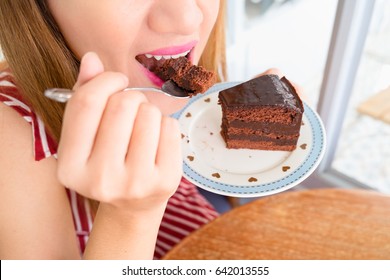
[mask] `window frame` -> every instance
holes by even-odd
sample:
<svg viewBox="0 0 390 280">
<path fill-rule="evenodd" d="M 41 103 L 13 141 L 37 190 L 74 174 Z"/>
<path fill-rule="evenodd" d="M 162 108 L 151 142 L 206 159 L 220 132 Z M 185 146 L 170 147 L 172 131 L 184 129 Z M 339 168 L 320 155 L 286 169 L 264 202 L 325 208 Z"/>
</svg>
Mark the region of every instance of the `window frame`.
<svg viewBox="0 0 390 280">
<path fill-rule="evenodd" d="M 357 73 L 360 63 L 374 10 L 375 0 L 370 1 L 360 0 L 339 0 L 338 2 L 331 40 L 318 103 L 317 110 L 325 126 L 327 147 L 324 157 L 317 169 L 311 176 L 302 183 L 303 186 L 312 188 L 329 187 L 335 187 L 354 188 L 358 187 L 372 189 L 368 186 L 332 168 L 332 163 L 334 159 L 340 135 L 345 117 L 346 109 L 353 90 Z"/>
</svg>

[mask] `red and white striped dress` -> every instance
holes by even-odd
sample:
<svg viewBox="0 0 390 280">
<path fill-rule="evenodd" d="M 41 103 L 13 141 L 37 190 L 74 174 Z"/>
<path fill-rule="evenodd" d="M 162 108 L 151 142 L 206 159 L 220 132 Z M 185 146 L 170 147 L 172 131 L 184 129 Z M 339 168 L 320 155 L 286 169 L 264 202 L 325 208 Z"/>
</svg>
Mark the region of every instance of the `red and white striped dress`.
<svg viewBox="0 0 390 280">
<path fill-rule="evenodd" d="M 159 231 L 155 251 L 154 258 L 159 259 L 186 236 L 193 231 L 217 217 L 218 214 L 205 198 L 201 195 L 193 184 L 183 178 L 176 192 L 170 199 L 163 217 Z M 42 121 L 22 100 L 21 96 L 14 82 L 12 75 L 6 71 L 0 74 L 0 101 L 18 112 L 25 120 L 31 124 L 32 128 L 34 151 L 36 161 L 52 156 L 56 157 L 56 153 L 57 145 L 46 132 Z M 67 188 L 67 192 L 73 215 L 75 230 L 79 243 L 81 254 L 84 250 L 93 225 L 93 218 L 88 200 Z"/>
</svg>

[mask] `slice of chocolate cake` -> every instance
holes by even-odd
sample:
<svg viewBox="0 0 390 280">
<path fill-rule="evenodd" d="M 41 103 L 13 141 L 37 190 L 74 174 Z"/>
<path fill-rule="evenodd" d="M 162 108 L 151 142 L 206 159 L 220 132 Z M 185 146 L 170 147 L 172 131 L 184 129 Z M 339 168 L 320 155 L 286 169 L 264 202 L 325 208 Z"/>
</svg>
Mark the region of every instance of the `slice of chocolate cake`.
<svg viewBox="0 0 390 280">
<path fill-rule="evenodd" d="M 191 64 L 189 60 L 184 57 L 179 57 L 181 58 L 173 59 L 161 59 L 160 61 L 156 62 L 155 69 L 149 69 L 153 72 L 163 80 L 165 81 L 169 80 L 173 80 L 177 77 L 179 77 L 185 74 L 191 68 Z"/>
<path fill-rule="evenodd" d="M 203 93 L 216 82 L 216 73 L 207 70 L 201 66 L 191 65 L 191 62 L 185 57 L 181 57 L 174 59 L 166 59 L 156 60 L 152 58 L 141 57 L 137 57 L 138 61 L 164 81 L 168 81 L 172 82 L 191 96 L 195 95 L 199 93 Z"/>
<path fill-rule="evenodd" d="M 277 75 L 265 75 L 253 79 L 228 89 L 224 90 L 219 93 L 219 103 L 222 108 L 222 118 L 221 133 L 226 143 L 227 147 L 236 149 L 243 148 L 251 149 L 291 151 L 295 149 L 299 136 L 302 119 L 302 115 L 304 110 L 302 102 L 291 83 L 284 77 L 280 79 Z"/>
<path fill-rule="evenodd" d="M 203 93 L 209 88 L 216 82 L 216 75 L 214 72 L 208 71 L 202 66 L 196 66 L 192 65 L 188 70 L 182 73 L 174 75 L 172 79 L 178 86 L 192 93 L 192 95 L 198 93 Z"/>
</svg>

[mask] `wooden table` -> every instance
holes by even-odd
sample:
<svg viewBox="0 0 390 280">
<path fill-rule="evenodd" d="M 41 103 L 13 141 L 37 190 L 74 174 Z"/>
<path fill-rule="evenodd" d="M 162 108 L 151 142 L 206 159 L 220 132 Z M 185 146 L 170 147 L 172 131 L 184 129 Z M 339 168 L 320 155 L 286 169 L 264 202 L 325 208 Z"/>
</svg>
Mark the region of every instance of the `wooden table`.
<svg viewBox="0 0 390 280">
<path fill-rule="evenodd" d="M 196 231 L 181 242 L 166 255 L 164 259 L 268 259 L 272 260 L 295 259 L 390 259 L 390 197 L 374 192 L 359 190 L 325 189 L 316 190 L 291 191 L 263 198 L 234 209 Z"/>
</svg>

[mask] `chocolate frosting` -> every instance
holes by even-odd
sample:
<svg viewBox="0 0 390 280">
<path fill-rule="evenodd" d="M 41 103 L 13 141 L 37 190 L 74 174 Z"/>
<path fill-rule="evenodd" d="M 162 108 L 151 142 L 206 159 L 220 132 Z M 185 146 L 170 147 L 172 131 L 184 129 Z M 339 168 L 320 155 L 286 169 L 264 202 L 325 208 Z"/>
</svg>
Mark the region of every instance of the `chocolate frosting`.
<svg viewBox="0 0 390 280">
<path fill-rule="evenodd" d="M 290 108 L 302 113 L 303 111 L 303 105 L 299 97 L 291 83 L 284 77 L 280 79 L 277 75 L 263 75 L 228 89 L 221 91 L 219 95 L 220 100 L 228 107 L 234 106 L 233 107 L 242 105 L 249 106 L 281 106 Z"/>
</svg>

